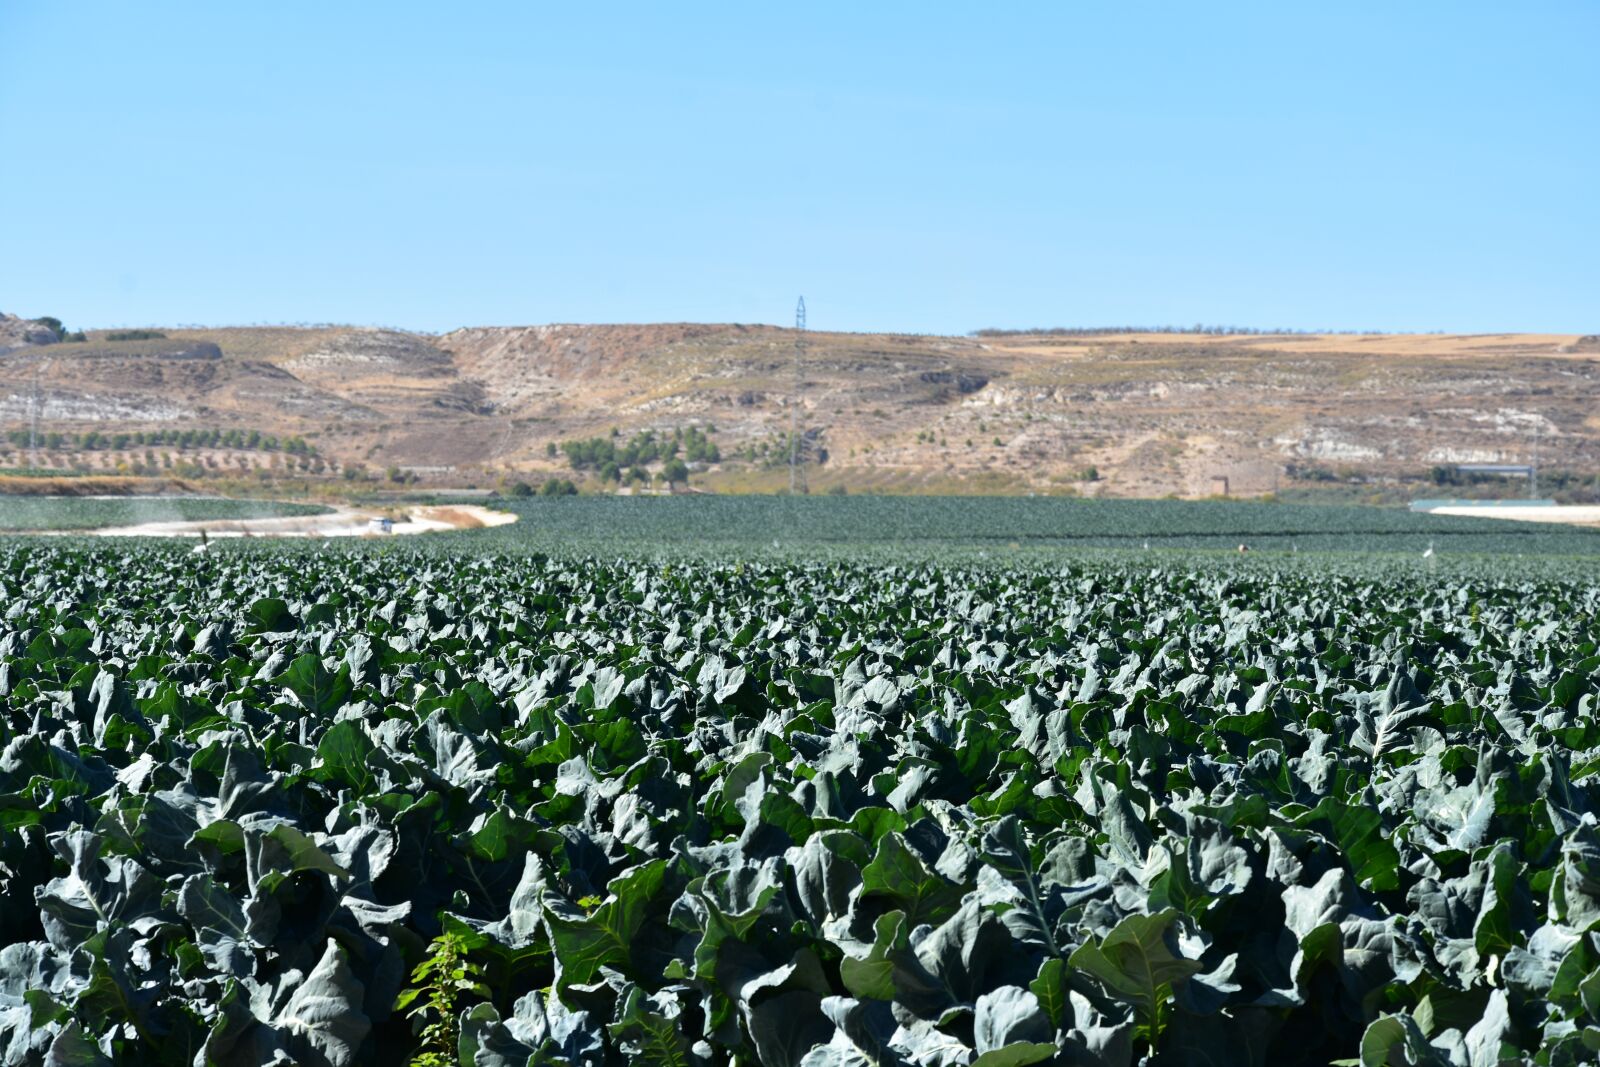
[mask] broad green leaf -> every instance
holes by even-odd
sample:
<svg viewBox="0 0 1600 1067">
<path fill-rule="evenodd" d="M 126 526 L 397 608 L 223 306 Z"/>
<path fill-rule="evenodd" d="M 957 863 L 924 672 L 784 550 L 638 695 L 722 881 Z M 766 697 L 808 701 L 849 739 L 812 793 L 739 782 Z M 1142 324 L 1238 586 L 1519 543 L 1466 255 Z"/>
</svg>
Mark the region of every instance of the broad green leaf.
<svg viewBox="0 0 1600 1067">
<path fill-rule="evenodd" d="M 591 982 L 604 965 L 628 973 L 635 937 L 647 919 L 650 906 L 665 882 L 667 863 L 657 860 L 643 864 L 611 882 L 607 899 L 591 914 L 585 915 L 581 910 L 555 897 L 547 896 L 544 901 L 544 920 L 548 927 L 559 970 L 558 986 L 562 988 Z"/>
<path fill-rule="evenodd" d="M 963 896 L 962 889 L 931 869 L 909 845 L 902 833 L 890 832 L 879 839 L 875 857 L 862 870 L 862 896 L 885 898 L 891 906 L 905 912 L 907 923 L 912 927 L 923 924 L 937 924 L 954 913 Z"/>
<path fill-rule="evenodd" d="M 377 748 L 356 721 L 345 720 L 330 727 L 317 746 L 317 760 L 327 772 L 351 787 L 358 795 L 368 792 L 374 779 L 368 762 Z"/>
<path fill-rule="evenodd" d="M 1174 988 L 1202 969 L 1198 961 L 1184 957 L 1177 949 L 1174 926 L 1179 914 L 1175 909 L 1166 909 L 1156 914 L 1127 916 L 1112 929 L 1098 945 L 1091 942 L 1074 951 L 1068 961 L 1071 966 L 1092 976 L 1112 995 L 1131 1004 L 1147 1019 L 1154 1019 Z"/>
<path fill-rule="evenodd" d="M 1349 804 L 1331 797 L 1324 797 L 1313 809 L 1296 820 L 1297 824 L 1323 833 L 1336 844 L 1347 860 L 1358 882 L 1364 888 L 1379 891 L 1394 889 L 1399 886 L 1399 854 L 1385 832 L 1382 817 L 1375 808 Z"/>
<path fill-rule="evenodd" d="M 324 667 L 320 656 L 308 652 L 294 660 L 276 681 L 290 690 L 308 713 L 320 717 L 329 717 L 342 706 L 352 690 L 349 664 L 341 664 L 337 672 L 331 673 Z"/>
<path fill-rule="evenodd" d="M 361 1009 L 365 986 L 352 974 L 346 952 L 331 940 L 316 967 L 297 985 L 285 1006 L 273 1019 L 274 1028 L 284 1035 L 288 1046 L 303 1056 L 311 1056 L 334 1067 L 347 1067 L 362 1060 L 361 1049 L 372 1025 Z"/>
</svg>

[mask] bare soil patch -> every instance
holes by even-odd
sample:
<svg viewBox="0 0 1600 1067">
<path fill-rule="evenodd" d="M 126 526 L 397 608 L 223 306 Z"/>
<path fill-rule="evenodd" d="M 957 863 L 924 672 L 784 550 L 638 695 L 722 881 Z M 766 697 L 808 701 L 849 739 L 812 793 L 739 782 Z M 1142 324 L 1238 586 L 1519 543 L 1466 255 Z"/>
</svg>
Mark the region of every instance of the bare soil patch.
<svg viewBox="0 0 1600 1067">
<path fill-rule="evenodd" d="M 409 507 L 397 510 L 335 506 L 332 513 L 324 515 L 232 520 L 156 522 L 79 532 L 102 536 L 318 538 L 347 537 L 379 538 L 504 525 L 518 520 L 515 514 L 473 505 L 454 505 L 446 507 Z M 386 528 L 379 523 L 386 519 L 390 522 Z"/>
</svg>

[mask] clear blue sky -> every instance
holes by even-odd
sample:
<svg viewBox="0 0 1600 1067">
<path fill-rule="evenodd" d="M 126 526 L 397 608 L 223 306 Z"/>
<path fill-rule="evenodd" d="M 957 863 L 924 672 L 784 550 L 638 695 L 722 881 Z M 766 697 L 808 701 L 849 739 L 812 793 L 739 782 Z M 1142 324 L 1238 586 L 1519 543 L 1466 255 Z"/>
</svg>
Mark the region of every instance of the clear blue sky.
<svg viewBox="0 0 1600 1067">
<path fill-rule="evenodd" d="M 814 328 L 960 333 L 986 326 L 1219 323 L 1331 328 L 1600 331 L 1600 2 L 861 4 L 208 3 L 0 0 L 0 311 L 56 315 L 74 326 L 333 321 L 443 330 L 466 324 L 676 321 L 786 322 L 803 291 Z"/>
</svg>

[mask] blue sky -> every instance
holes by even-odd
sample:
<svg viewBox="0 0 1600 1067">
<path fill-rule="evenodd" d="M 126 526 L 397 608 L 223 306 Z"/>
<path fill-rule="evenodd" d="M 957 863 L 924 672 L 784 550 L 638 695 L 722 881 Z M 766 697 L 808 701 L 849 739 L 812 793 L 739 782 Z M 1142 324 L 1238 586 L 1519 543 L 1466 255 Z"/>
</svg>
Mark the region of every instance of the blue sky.
<svg viewBox="0 0 1600 1067">
<path fill-rule="evenodd" d="M 1221 323 L 1312 328 L 1600 331 L 1600 3 L 933 4 L 121 3 L 0 0 L 0 310 L 94 325 L 340 321 L 443 330 L 462 325 L 556 322 L 789 321 L 796 294 L 806 294 L 813 328 L 960 333 L 987 326 Z"/>
</svg>

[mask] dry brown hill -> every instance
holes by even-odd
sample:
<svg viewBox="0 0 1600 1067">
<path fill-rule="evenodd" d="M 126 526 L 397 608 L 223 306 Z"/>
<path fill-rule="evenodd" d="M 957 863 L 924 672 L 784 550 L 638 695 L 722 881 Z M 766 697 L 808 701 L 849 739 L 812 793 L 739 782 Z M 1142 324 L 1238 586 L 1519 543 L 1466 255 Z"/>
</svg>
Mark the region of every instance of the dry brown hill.
<svg viewBox="0 0 1600 1067">
<path fill-rule="evenodd" d="M 1569 335 L 1257 335 L 1125 334 L 959 337 L 810 333 L 796 383 L 793 330 L 763 326 L 691 324 L 469 328 L 438 336 L 356 327 L 165 330 L 166 338 L 117 342 L 94 330 L 86 343 L 28 344 L 21 320 L 8 321 L 9 350 L 0 352 L 0 431 L 20 431 L 39 408 L 41 430 L 65 435 L 184 428 L 233 430 L 309 440 L 330 477 L 347 465 L 415 467 L 429 481 L 479 482 L 510 472 L 566 471 L 566 461 L 548 456 L 549 444 L 608 433 L 711 427 L 724 459 L 695 480 L 716 489 L 772 489 L 788 481 L 779 457 L 797 396 L 815 487 L 898 490 L 1079 492 L 1115 495 L 1210 494 L 1226 479 L 1232 494 L 1251 494 L 1331 479 L 1420 477 L 1439 464 L 1538 460 L 1549 471 L 1593 472 L 1600 457 L 1600 338 Z M 45 462 L 102 469 L 139 460 L 140 449 L 77 455 L 66 436 Z M 260 465 L 248 458 L 222 456 L 222 467 Z M 0 466 L 23 460 L 15 444 Z"/>
</svg>

